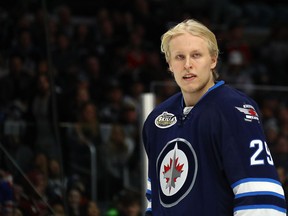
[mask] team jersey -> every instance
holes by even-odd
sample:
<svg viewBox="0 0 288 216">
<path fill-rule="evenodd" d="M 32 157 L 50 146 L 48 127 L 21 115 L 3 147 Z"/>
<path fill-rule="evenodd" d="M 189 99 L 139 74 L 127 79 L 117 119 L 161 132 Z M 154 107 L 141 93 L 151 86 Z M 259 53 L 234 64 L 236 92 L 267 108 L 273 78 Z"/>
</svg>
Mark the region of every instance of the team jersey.
<svg viewBox="0 0 288 216">
<path fill-rule="evenodd" d="M 185 109 L 182 93 L 177 93 L 156 107 L 148 116 L 143 127 L 143 141 L 148 159 L 148 181 L 146 194 L 148 205 L 146 212 L 155 216 L 244 216 L 286 216 L 286 207 L 283 189 L 280 182 L 268 147 L 266 142 L 259 115 L 259 109 L 254 100 L 248 97 L 243 93 L 227 85 L 223 81 L 219 81 L 201 98 L 195 106 Z"/>
</svg>

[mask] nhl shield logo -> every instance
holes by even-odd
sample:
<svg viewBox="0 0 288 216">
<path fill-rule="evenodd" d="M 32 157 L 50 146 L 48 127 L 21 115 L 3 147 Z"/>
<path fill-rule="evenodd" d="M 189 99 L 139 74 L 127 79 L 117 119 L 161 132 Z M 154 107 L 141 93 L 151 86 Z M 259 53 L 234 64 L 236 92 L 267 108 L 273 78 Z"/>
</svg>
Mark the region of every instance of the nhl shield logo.
<svg viewBox="0 0 288 216">
<path fill-rule="evenodd" d="M 165 207 L 171 207 L 179 203 L 182 199 L 186 197 L 193 187 L 196 178 L 198 167 L 197 157 L 195 152 L 193 148 L 190 143 L 186 140 L 181 138 L 177 138 L 167 143 L 157 159 L 157 171 L 159 179 L 160 189 L 160 200 L 161 204 Z"/>
</svg>

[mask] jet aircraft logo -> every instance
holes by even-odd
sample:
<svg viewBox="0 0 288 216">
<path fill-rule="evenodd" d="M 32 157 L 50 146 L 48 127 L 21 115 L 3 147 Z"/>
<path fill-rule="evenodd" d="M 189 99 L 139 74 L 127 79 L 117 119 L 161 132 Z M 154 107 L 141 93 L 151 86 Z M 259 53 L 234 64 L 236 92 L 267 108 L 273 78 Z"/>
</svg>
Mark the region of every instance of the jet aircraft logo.
<svg viewBox="0 0 288 216">
<path fill-rule="evenodd" d="M 259 123 L 259 117 L 255 109 L 252 105 L 245 104 L 245 105 L 242 106 L 244 107 L 235 107 L 236 109 L 245 114 L 245 116 L 244 120 L 250 122 L 254 121 L 252 120 L 257 120 Z"/>
</svg>

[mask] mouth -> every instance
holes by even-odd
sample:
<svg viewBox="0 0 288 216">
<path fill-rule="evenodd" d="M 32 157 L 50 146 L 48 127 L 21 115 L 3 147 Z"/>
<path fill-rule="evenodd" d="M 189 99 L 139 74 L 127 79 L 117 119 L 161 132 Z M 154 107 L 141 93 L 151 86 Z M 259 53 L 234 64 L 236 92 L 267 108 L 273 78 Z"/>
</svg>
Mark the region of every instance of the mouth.
<svg viewBox="0 0 288 216">
<path fill-rule="evenodd" d="M 189 73 L 189 74 L 184 75 L 183 78 L 185 80 L 192 80 L 196 78 L 197 76 L 194 74 Z"/>
</svg>

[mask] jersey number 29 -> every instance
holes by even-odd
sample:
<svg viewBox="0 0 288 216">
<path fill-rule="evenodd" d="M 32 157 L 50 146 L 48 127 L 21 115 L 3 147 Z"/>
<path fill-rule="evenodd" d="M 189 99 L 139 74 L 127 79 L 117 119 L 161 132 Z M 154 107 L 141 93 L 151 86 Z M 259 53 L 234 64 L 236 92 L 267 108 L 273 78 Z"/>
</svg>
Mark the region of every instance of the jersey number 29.
<svg viewBox="0 0 288 216">
<path fill-rule="evenodd" d="M 267 143 L 257 139 L 258 140 L 252 140 L 250 143 L 250 148 L 255 148 L 255 152 L 254 153 L 250 159 L 250 165 L 264 165 L 266 160 L 270 165 L 274 165 L 274 163 L 269 149 L 267 145 Z M 265 151 L 265 155 L 264 159 L 262 155 L 259 155 L 264 151 Z"/>
</svg>

